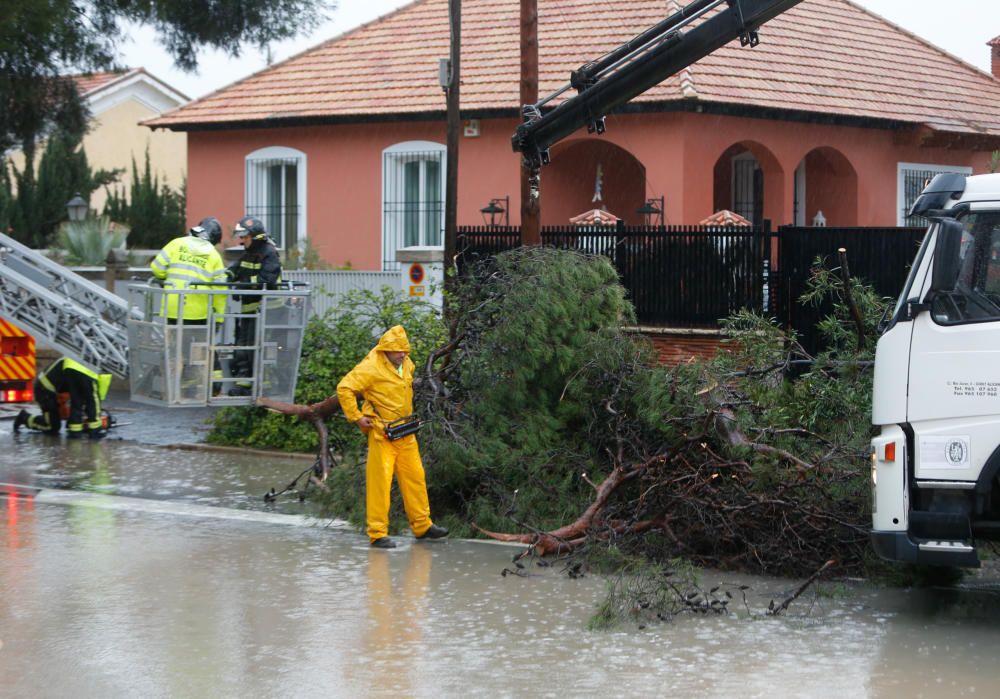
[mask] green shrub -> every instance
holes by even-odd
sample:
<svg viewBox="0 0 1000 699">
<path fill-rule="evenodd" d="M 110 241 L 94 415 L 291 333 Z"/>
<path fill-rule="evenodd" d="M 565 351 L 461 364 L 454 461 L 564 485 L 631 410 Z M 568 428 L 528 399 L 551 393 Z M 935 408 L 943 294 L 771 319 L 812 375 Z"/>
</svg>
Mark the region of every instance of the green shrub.
<svg viewBox="0 0 1000 699">
<path fill-rule="evenodd" d="M 77 222 L 65 222 L 59 227 L 56 247 L 64 264 L 94 266 L 104 266 L 109 253 L 113 249 L 124 250 L 129 229 L 119 224 L 112 224 L 106 216 Z"/>
<path fill-rule="evenodd" d="M 185 233 L 186 182 L 176 191 L 161 181 L 152 171 L 149 152 L 147 147 L 143 169 L 141 173 L 133 157 L 131 165 L 131 184 L 127 197 L 123 187 L 106 188 L 107 197 L 103 214 L 116 220 L 125 221 L 134 232 L 130 242 L 134 248 L 158 249 L 174 238 Z"/>
<path fill-rule="evenodd" d="M 119 169 L 93 171 L 90 167 L 82 142 L 82 133 L 71 133 L 57 127 L 47 138 L 36 164 L 36 150 L 33 145 L 24 151 L 25 160 L 20 171 L 7 161 L 0 164 L 4 172 L 0 186 L 4 191 L 0 198 L 0 225 L 5 232 L 11 232 L 14 238 L 29 246 L 38 248 L 50 246 L 57 235 L 60 222 L 65 220 L 67 202 L 78 193 L 87 202 L 93 190 L 116 181 L 123 171 Z M 124 220 L 113 216 L 111 220 Z"/>
</svg>

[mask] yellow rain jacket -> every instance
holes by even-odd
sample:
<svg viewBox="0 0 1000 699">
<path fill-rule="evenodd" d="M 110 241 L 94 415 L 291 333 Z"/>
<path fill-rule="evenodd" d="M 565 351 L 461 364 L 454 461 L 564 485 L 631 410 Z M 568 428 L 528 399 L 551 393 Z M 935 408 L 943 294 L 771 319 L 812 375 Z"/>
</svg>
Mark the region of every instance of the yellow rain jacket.
<svg viewBox="0 0 1000 699">
<path fill-rule="evenodd" d="M 412 414 L 414 364 L 407 355 L 402 362 L 402 376 L 397 369 L 385 356 L 385 352 L 410 352 L 410 345 L 403 327 L 397 325 L 385 332 L 377 344 L 359 364 L 341 380 L 337 387 L 337 394 L 347 420 L 356 423 L 363 415 L 372 418 L 378 423 L 386 423 Z M 362 408 L 358 410 L 356 395 L 364 398 Z"/>
<path fill-rule="evenodd" d="M 215 282 L 226 280 L 226 270 L 219 251 L 209 241 L 191 235 L 172 239 L 159 253 L 149 265 L 154 276 L 164 281 L 164 289 L 187 289 L 193 284 L 199 285 L 194 289 L 225 288 L 220 286 L 205 286 Z M 205 320 L 208 316 L 209 294 L 190 293 L 184 294 L 184 306 L 183 319 L 188 320 Z M 166 294 L 161 312 L 168 318 L 177 319 L 180 294 Z M 222 322 L 226 304 L 226 295 L 217 294 L 211 297 L 217 322 Z"/>
<path fill-rule="evenodd" d="M 410 346 L 403 326 L 394 326 L 383 335 L 375 348 L 338 383 L 337 390 L 338 399 L 348 421 L 356 422 L 364 416 L 371 418 L 378 427 L 368 430 L 368 454 L 366 468 L 366 500 L 367 532 L 372 542 L 388 535 L 391 482 L 396 475 L 410 527 L 416 537 L 422 536 L 432 525 L 424 472 L 415 433 L 391 442 L 384 436 L 384 424 L 412 414 L 414 363 L 406 356 L 399 371 L 385 356 L 386 352 L 410 352 Z M 361 410 L 357 404 L 358 395 L 364 398 Z"/>
</svg>

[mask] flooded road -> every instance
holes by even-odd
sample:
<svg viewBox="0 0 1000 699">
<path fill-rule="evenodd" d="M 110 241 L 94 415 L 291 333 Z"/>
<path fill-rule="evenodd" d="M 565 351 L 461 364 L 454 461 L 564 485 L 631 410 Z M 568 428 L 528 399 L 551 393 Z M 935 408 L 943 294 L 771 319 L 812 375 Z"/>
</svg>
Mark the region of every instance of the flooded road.
<svg viewBox="0 0 1000 699">
<path fill-rule="evenodd" d="M 248 456 L 246 452 L 230 449 L 211 449 L 168 448 L 172 445 L 202 446 L 209 428 L 205 421 L 214 412 L 209 409 L 159 409 L 122 400 L 111 403 L 112 414 L 125 425 L 112 430 L 105 440 L 66 439 L 64 435 L 53 437 L 23 430 L 13 435 L 9 420 L 0 420 L 0 482 L 43 488 L 69 489 L 245 509 L 268 509 L 292 513 L 304 513 L 310 510 L 293 497 L 280 498 L 272 505 L 265 505 L 263 497 L 271 488 L 281 490 L 312 463 L 311 459 L 279 454 Z"/>
<path fill-rule="evenodd" d="M 1000 589 L 988 585 L 962 590 L 876 590 L 860 585 L 838 586 L 835 596 L 804 595 L 783 618 L 761 617 L 769 599 L 783 599 L 799 581 L 741 577 L 704 571 L 701 582 L 750 584 L 749 610 L 712 618 L 682 616 L 670 623 L 639 629 L 633 624 L 611 631 L 587 631 L 587 622 L 604 596 L 604 581 L 592 576 L 574 580 L 552 569 L 532 568 L 528 577 L 500 576 L 515 550 L 507 546 L 451 540 L 419 543 L 404 535 L 395 551 L 370 550 L 365 537 L 349 528 L 291 513 L 266 513 L 260 496 L 267 488 L 297 475 L 309 462 L 227 453 L 172 450 L 131 441 L 76 442 L 10 433 L 9 422 L 0 421 L 0 480 L 33 487 L 9 490 L 0 500 L 0 694 L 6 697 L 577 697 L 635 696 L 724 697 L 992 697 L 1000 694 Z"/>
</svg>

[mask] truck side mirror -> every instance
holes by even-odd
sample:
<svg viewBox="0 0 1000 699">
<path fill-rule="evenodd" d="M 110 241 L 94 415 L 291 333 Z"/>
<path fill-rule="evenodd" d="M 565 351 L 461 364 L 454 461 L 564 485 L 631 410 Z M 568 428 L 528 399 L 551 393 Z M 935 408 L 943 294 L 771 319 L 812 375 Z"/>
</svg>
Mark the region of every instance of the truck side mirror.
<svg viewBox="0 0 1000 699">
<path fill-rule="evenodd" d="M 934 254 L 930 291 L 944 293 L 953 291 L 956 285 L 960 268 L 960 249 L 964 228 L 959 221 L 952 219 L 940 219 Z"/>
</svg>

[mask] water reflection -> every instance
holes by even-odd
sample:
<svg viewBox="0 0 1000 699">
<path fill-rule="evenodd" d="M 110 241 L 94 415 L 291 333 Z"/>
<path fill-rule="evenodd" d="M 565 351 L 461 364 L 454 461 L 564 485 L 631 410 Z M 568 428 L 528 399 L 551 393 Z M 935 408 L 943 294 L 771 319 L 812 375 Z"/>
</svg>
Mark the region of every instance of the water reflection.
<svg viewBox="0 0 1000 699">
<path fill-rule="evenodd" d="M 391 552 L 369 549 L 367 553 L 367 583 L 365 593 L 368 617 L 362 637 L 361 657 L 369 664 L 377 664 L 380 669 L 370 690 L 382 696 L 413 696 L 416 686 L 412 676 L 421 656 L 434 653 L 435 649 L 425 643 L 423 631 L 427 613 L 426 599 L 429 589 L 431 554 L 426 545 L 413 545 L 400 556 L 394 556 Z M 355 679 L 361 685 L 366 684 L 367 669 Z M 401 558 L 405 563 L 398 565 Z"/>
<path fill-rule="evenodd" d="M 13 549 L 32 546 L 34 541 L 31 535 L 33 522 L 34 508 L 34 502 L 30 494 L 20 493 L 15 489 L 9 489 L 5 492 L 0 488 L 0 497 L 4 498 L 6 505 L 5 517 L 6 533 L 6 546 Z"/>
</svg>

